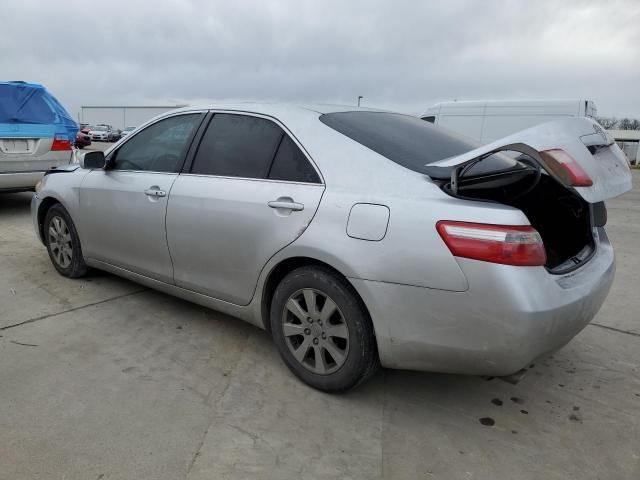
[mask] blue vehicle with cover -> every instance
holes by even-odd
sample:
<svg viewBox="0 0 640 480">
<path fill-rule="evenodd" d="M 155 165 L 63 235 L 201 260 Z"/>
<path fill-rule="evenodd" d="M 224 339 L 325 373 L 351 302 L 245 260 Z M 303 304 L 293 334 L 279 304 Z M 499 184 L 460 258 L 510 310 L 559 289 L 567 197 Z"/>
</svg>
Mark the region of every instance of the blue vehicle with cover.
<svg viewBox="0 0 640 480">
<path fill-rule="evenodd" d="M 72 148 L 78 129 L 78 125 L 67 111 L 53 95 L 42 85 L 17 81 L 0 81 L 0 192 L 27 190 L 33 189 L 36 184 L 47 170 L 69 164 L 72 158 Z"/>
</svg>

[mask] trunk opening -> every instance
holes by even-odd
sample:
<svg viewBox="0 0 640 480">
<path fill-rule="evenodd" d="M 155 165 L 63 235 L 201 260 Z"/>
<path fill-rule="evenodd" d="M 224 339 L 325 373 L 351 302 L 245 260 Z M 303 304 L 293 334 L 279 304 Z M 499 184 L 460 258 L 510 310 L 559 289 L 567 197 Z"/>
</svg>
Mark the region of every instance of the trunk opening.
<svg viewBox="0 0 640 480">
<path fill-rule="evenodd" d="M 445 192 L 458 198 L 491 201 L 515 207 L 522 211 L 542 237 L 547 255 L 547 262 L 545 266 L 550 273 L 559 274 L 566 273 L 577 268 L 590 259 L 595 250 L 590 204 L 546 174 L 536 165 L 527 159 L 520 157 L 514 167 L 498 171 L 493 171 L 480 168 L 480 162 L 453 178 L 454 189 L 451 181 L 442 182 L 441 187 Z M 472 170 L 485 170 L 475 175 Z"/>
</svg>

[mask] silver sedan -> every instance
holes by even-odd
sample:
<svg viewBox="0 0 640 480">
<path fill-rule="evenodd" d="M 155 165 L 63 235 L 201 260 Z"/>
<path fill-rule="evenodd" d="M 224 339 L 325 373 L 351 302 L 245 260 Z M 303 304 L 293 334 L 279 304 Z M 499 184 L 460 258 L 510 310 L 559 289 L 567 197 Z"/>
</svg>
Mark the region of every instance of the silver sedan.
<svg viewBox="0 0 640 480">
<path fill-rule="evenodd" d="M 346 107 L 303 107 L 243 104 L 181 109 L 157 117 L 106 151 L 81 154 L 77 165 L 47 174 L 38 186 L 32 205 L 33 223 L 59 273 L 70 278 L 84 276 L 92 266 L 240 318 L 269 331 L 286 365 L 303 381 L 324 391 L 342 391 L 360 384 L 381 366 L 469 374 L 508 375 L 564 345 L 592 319 L 606 298 L 615 272 L 614 252 L 603 228 L 607 217 L 603 201 L 631 188 L 631 176 L 623 153 L 597 123 L 585 118 L 564 119 L 521 132 L 482 147 L 416 118 L 395 113 Z"/>
</svg>

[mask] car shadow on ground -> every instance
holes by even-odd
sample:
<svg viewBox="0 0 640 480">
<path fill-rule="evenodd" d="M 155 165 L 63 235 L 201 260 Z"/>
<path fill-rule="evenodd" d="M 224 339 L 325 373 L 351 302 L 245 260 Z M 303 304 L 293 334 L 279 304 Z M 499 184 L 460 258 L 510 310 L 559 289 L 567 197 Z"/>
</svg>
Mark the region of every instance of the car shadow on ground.
<svg viewBox="0 0 640 480">
<path fill-rule="evenodd" d="M 0 216 L 6 213 L 13 212 L 20 213 L 24 213 L 29 210 L 31 199 L 34 193 L 31 191 L 26 191 L 28 192 L 6 193 L 0 192 Z"/>
</svg>

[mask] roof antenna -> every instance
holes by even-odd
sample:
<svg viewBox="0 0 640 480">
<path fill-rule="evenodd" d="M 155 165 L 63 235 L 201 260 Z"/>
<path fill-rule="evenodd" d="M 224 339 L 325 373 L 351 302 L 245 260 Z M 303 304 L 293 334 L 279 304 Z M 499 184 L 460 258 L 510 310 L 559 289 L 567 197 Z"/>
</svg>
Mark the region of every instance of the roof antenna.
<svg viewBox="0 0 640 480">
<path fill-rule="evenodd" d="M 357 102 L 357 106 L 360 107 L 361 101 L 361 99 L 365 98 L 362 96 L 358 96 Z"/>
</svg>

